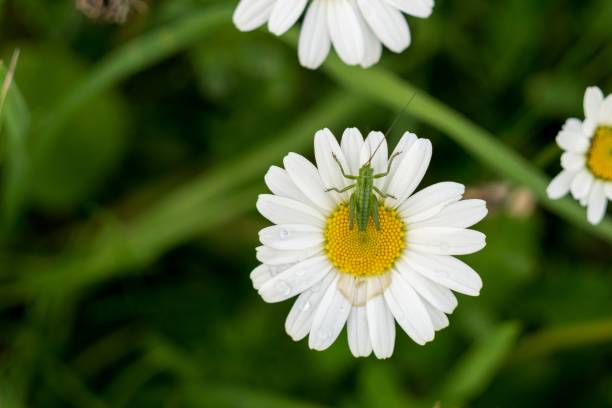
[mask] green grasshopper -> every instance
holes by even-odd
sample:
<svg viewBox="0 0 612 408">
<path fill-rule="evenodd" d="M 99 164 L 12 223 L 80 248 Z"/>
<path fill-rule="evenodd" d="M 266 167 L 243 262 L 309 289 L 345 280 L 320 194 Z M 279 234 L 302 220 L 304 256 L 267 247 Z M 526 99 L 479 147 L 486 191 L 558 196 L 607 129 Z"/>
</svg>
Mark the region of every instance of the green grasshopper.
<svg viewBox="0 0 612 408">
<path fill-rule="evenodd" d="M 395 199 L 397 198 L 378 189 L 374 184 L 374 180 L 387 176 L 389 173 L 393 162 L 402 152 L 397 152 L 390 158 L 387 169 L 384 173 L 374 174 L 374 170 L 371 165 L 371 161 L 373 157 L 382 144 L 382 140 L 379 145 L 371 155 L 367 162 L 359 168 L 359 175 L 351 175 L 346 173 L 341 163 L 334 153 L 333 157 L 340 169 L 343 176 L 347 179 L 355 182 L 342 189 L 334 188 L 326 189 L 327 192 L 332 191 L 343 193 L 355 188 L 355 191 L 350 195 L 349 206 L 349 229 L 353 229 L 356 220 L 360 232 L 365 231 L 370 217 L 372 217 L 377 230 L 380 230 L 379 213 L 379 201 L 377 197 L 374 193 L 376 193 L 383 199 L 388 197 Z"/>
</svg>

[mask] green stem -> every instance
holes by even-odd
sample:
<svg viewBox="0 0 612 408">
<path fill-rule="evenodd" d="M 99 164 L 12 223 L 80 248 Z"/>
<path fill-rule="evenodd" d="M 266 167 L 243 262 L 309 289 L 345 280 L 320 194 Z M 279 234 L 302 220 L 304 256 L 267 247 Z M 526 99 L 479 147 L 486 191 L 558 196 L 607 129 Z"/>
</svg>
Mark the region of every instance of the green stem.
<svg viewBox="0 0 612 408">
<path fill-rule="evenodd" d="M 533 358 L 541 357 L 547 355 L 560 351 L 573 348 L 612 341 L 612 318 L 600 321 L 581 323 L 544 329 L 539 332 L 525 338 L 521 341 L 514 352 L 511 364 L 532 361 Z"/>
<path fill-rule="evenodd" d="M 427 94 L 393 74 L 381 68 L 364 69 L 347 66 L 333 56 L 322 68 L 340 84 L 367 99 L 381 103 L 395 110 L 403 108 L 410 95 L 417 94 L 417 96 L 407 109 L 410 114 L 446 134 L 478 160 L 501 175 L 516 183 L 530 188 L 543 206 L 576 226 L 592 233 L 612 244 L 612 220 L 608 219 L 596 226 L 587 223 L 584 209 L 571 199 L 551 200 L 546 196 L 546 190 L 549 180 L 536 166 L 497 140 L 493 135 Z"/>
</svg>

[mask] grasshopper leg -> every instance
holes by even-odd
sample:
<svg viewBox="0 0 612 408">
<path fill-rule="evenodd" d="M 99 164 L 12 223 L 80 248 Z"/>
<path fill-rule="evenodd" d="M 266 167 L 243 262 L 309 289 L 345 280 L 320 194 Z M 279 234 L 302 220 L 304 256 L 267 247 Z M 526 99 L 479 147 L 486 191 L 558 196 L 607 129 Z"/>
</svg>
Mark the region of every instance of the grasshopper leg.
<svg viewBox="0 0 612 408">
<path fill-rule="evenodd" d="M 385 193 L 381 191 L 381 190 L 374 186 L 373 188 L 375 192 L 379 194 L 381 197 L 382 198 L 387 198 L 387 197 L 391 198 L 396 199 L 396 197 L 392 195 L 388 194 Z"/>
<path fill-rule="evenodd" d="M 402 152 L 400 151 L 401 152 L 397 152 L 391 156 L 390 160 L 389 160 L 386 172 L 377 174 L 373 176 L 376 179 L 384 177 L 388 175 L 391 169 L 392 164 L 394 161 Z"/>
<path fill-rule="evenodd" d="M 353 184 L 341 189 L 335 188 L 331 188 L 324 190 L 327 192 L 334 191 L 338 193 L 343 193 L 347 191 L 348 191 L 356 186 L 357 185 Z"/>
<path fill-rule="evenodd" d="M 341 163 L 335 154 L 333 154 L 333 157 L 340 169 L 343 176 L 344 177 L 348 179 L 355 180 L 359 177 L 351 175 L 350 175 L 346 173 Z"/>
<path fill-rule="evenodd" d="M 373 193 L 370 198 L 370 204 L 373 220 L 377 230 L 380 230 L 379 212 L 378 209 L 379 204 L 377 199 L 375 195 Z"/>
<path fill-rule="evenodd" d="M 350 198 L 349 203 L 349 229 L 352 230 L 354 226 L 354 221 L 356 216 L 357 198 L 356 194 L 354 193 L 353 193 Z"/>
</svg>

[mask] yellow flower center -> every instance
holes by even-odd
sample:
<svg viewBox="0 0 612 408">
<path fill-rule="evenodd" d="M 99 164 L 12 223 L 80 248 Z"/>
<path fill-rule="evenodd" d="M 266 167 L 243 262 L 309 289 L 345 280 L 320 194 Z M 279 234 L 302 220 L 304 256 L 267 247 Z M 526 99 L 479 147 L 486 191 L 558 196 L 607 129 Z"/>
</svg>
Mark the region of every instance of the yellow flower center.
<svg viewBox="0 0 612 408">
<path fill-rule="evenodd" d="M 587 156 L 587 164 L 593 175 L 603 180 L 612 181 L 612 127 L 599 127 L 596 132 Z"/>
<path fill-rule="evenodd" d="M 377 229 L 371 216 L 365 231 L 360 232 L 356 222 L 352 229 L 349 228 L 349 207 L 344 202 L 330 216 L 327 220 L 327 225 L 325 231 L 325 251 L 333 265 L 342 272 L 358 277 L 382 275 L 392 267 L 401 254 L 405 247 L 405 227 L 396 210 L 379 207 L 380 230 Z"/>
</svg>

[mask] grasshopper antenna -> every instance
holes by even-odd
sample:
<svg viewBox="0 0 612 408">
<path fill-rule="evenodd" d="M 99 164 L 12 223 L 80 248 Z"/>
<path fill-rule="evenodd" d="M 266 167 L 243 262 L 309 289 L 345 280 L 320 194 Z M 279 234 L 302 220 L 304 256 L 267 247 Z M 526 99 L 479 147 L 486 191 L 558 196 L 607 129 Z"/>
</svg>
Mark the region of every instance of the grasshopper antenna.
<svg viewBox="0 0 612 408">
<path fill-rule="evenodd" d="M 367 163 L 370 164 L 373 157 L 377 152 L 380 148 L 384 140 L 386 140 L 391 131 L 392 131 L 399 121 L 401 117 L 415 98 L 417 94 L 416 90 L 409 99 L 408 101 L 398 113 L 387 131 L 384 135 L 384 137 L 376 148 L 371 154 L 370 158 L 369 158 Z"/>
</svg>

